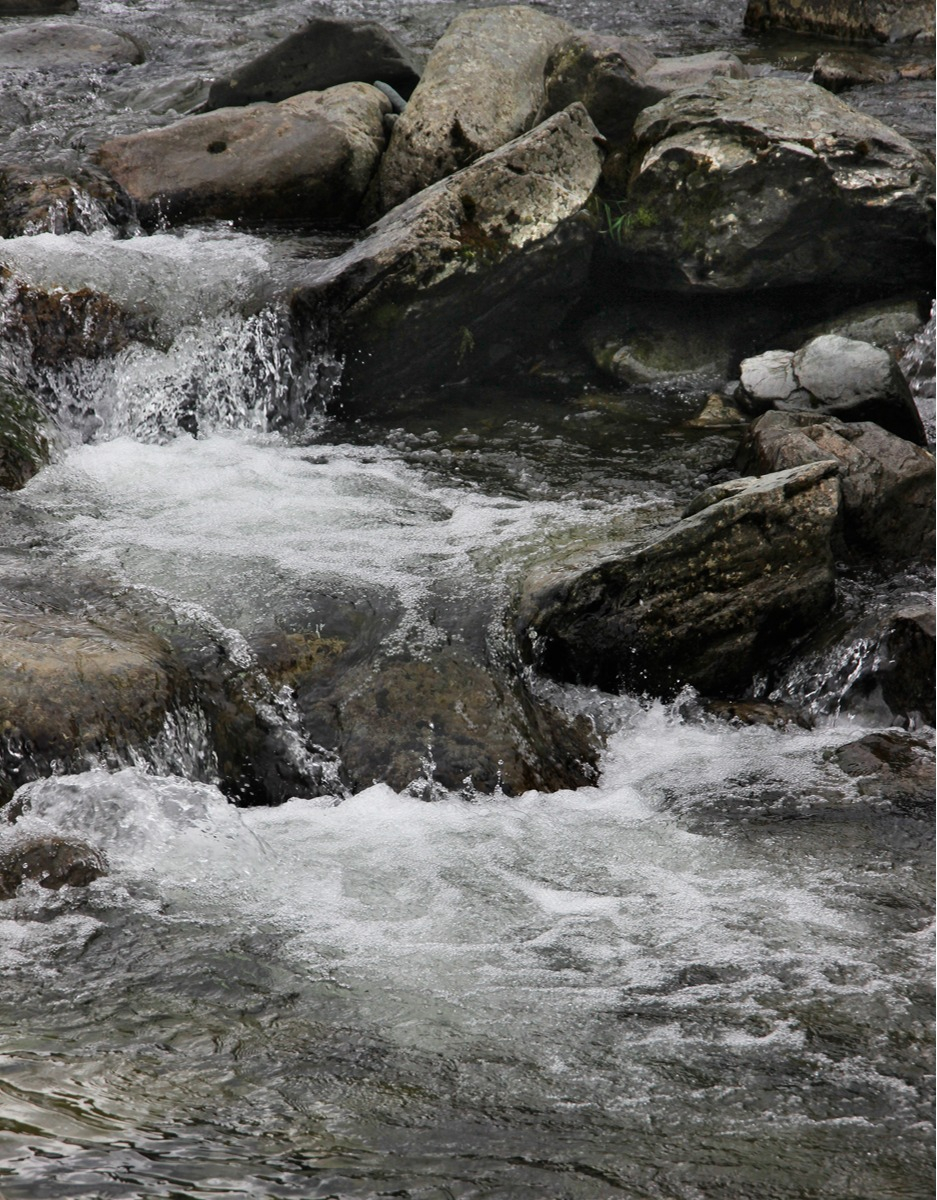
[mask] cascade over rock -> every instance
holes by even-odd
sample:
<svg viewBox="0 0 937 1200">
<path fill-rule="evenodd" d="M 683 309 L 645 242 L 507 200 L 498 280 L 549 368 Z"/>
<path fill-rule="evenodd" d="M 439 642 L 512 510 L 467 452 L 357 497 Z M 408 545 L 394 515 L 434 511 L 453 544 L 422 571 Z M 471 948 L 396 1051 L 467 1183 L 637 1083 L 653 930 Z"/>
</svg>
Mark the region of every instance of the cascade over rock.
<svg viewBox="0 0 937 1200">
<path fill-rule="evenodd" d="M 634 167 L 624 187 L 615 237 L 620 272 L 647 287 L 682 290 L 743 290 L 799 284 L 824 284 L 898 290 L 925 279 L 932 216 L 928 198 L 933 189 L 933 167 L 908 141 L 880 122 L 859 113 L 820 87 L 779 78 L 723 79 L 679 91 L 640 113 L 635 125 Z"/>
<path fill-rule="evenodd" d="M 789 654 L 792 644 L 831 606 L 833 599 L 833 534 L 840 515 L 840 491 L 834 463 L 819 462 L 755 479 L 749 478 L 712 488 L 697 499 L 682 522 L 644 547 L 628 549 L 581 572 L 532 575 L 520 602 L 516 627 L 524 651 L 537 668 L 559 679 L 666 697 L 688 684 L 710 695 L 730 696 L 747 688 L 756 674 Z"/>
<path fill-rule="evenodd" d="M 536 347 L 558 324 L 586 277 L 593 239 L 591 222 L 580 216 L 599 177 L 602 155 L 595 141 L 596 131 L 583 106 L 576 104 L 461 171 L 412 197 L 371 227 L 367 236 L 339 257 L 305 268 L 292 302 L 298 329 L 315 331 L 324 313 L 345 358 L 341 397 L 346 404 L 383 406 L 436 385 L 499 371 L 512 353 Z"/>
<path fill-rule="evenodd" d="M 404 113 L 397 121 L 380 168 L 379 189 L 381 210 L 385 212 L 415 193 L 462 168 L 533 127 L 543 100 L 545 63 L 555 43 L 572 31 L 567 23 L 525 6 L 503 6 L 468 11 L 456 17 L 434 48 Z"/>
<path fill-rule="evenodd" d="M 95 157 L 137 204 L 142 221 L 149 224 L 205 218 L 296 218 L 311 222 L 338 222 L 354 220 L 385 144 L 383 118 L 391 104 L 381 92 L 366 83 L 351 83 L 291 97 L 277 104 L 256 104 L 189 117 L 163 128 L 113 139 L 100 147 Z"/>
</svg>

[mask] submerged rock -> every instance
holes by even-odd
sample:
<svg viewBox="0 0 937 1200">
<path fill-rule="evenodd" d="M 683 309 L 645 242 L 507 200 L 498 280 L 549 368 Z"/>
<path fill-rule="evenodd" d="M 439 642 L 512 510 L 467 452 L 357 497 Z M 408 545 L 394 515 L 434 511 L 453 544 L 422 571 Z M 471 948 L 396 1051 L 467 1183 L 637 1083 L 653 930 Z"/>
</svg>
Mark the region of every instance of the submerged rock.
<svg viewBox="0 0 937 1200">
<path fill-rule="evenodd" d="M 144 62 L 144 54 L 138 43 L 130 36 L 113 32 L 100 27 L 72 21 L 59 23 L 43 22 L 34 25 L 22 26 L 0 33 L 0 69 L 52 70 L 118 64 L 136 65 Z"/>
<path fill-rule="evenodd" d="M 0 488 L 10 490 L 22 488 L 49 460 L 49 443 L 47 433 L 48 418 L 41 405 L 28 391 L 7 375 L 0 371 Z"/>
<path fill-rule="evenodd" d="M 310 222 L 346 222 L 354 220 L 385 144 L 383 117 L 391 105 L 382 93 L 368 84 L 353 83 L 292 97 L 277 104 L 259 104 L 188 117 L 163 128 L 111 140 L 99 148 L 95 157 L 137 204 L 141 220 L 149 224 L 205 218 L 295 218 Z"/>
<path fill-rule="evenodd" d="M 744 19 L 746 28 L 758 30 L 777 28 L 836 37 L 848 40 L 890 42 L 917 39 L 933 39 L 935 30 L 933 5 L 927 0 L 749 0 Z"/>
<path fill-rule="evenodd" d="M 933 813 L 935 802 L 935 757 L 933 740 L 914 734 L 893 730 L 870 734 L 835 751 L 833 757 L 843 771 L 856 779 L 859 795 L 894 805 L 901 810 Z"/>
<path fill-rule="evenodd" d="M 716 79 L 704 87 L 681 90 L 641 113 L 635 125 L 636 145 L 615 236 L 621 269 L 647 287 L 682 290 L 746 290 L 806 283 L 901 289 L 923 280 L 932 215 L 927 198 L 933 190 L 933 171 L 929 161 L 901 136 L 815 85 L 774 78 L 748 80 Z"/>
<path fill-rule="evenodd" d="M 843 506 L 843 535 L 851 552 L 886 560 L 933 559 L 935 523 L 935 463 L 929 451 L 887 432 L 872 422 L 845 423 L 832 418 L 820 422 L 808 414 L 767 412 L 754 423 L 740 453 L 741 469 L 774 472 L 817 461 L 834 460 L 839 464 Z"/>
<path fill-rule="evenodd" d="M 688 683 L 708 695 L 731 697 L 745 690 L 756 673 L 789 654 L 793 643 L 831 607 L 834 591 L 832 537 L 839 517 L 840 497 L 835 464 L 822 462 L 754 479 L 737 480 L 704 493 L 678 525 L 644 547 L 629 549 L 578 574 L 531 578 L 521 601 L 516 629 L 525 654 L 539 669 L 556 678 L 620 690 L 670 697 Z"/>
<path fill-rule="evenodd" d="M 228 76 L 215 80 L 211 86 L 205 108 L 209 110 L 265 102 L 278 102 L 300 93 L 322 91 L 343 83 L 384 81 L 405 97 L 409 97 L 420 77 L 420 65 L 415 55 L 392 33 L 374 21 L 356 21 L 316 15 L 300 28 L 261 55 L 234 69 Z"/>
<path fill-rule="evenodd" d="M 457 15 L 434 48 L 405 112 L 397 120 L 379 172 L 379 204 L 384 212 L 430 185 L 464 167 L 533 127 L 544 96 L 544 65 L 555 43 L 572 31 L 569 24 L 525 6 L 502 6 L 472 10 Z"/>
<path fill-rule="evenodd" d="M 341 256 L 305 268 L 293 300 L 294 324 L 308 337 L 318 336 L 324 319 L 328 320 L 333 338 L 345 355 L 341 397 L 347 405 L 381 408 L 447 382 L 503 371 L 505 362 L 521 348 L 532 350 L 556 328 L 586 278 L 594 233 L 588 218 L 579 219 L 597 181 L 603 156 L 594 141 L 595 129 L 582 105 L 575 105 L 456 174 L 413 197 L 370 228 L 366 237 Z"/>
<path fill-rule="evenodd" d="M 101 852 L 83 843 L 56 837 L 40 837 L 0 849 L 0 900 L 10 900 L 25 882 L 34 882 L 47 889 L 59 890 L 63 887 L 85 887 L 98 878 L 107 874 L 107 860 Z"/>
<path fill-rule="evenodd" d="M 833 416 L 845 421 L 872 421 L 898 437 L 926 446 L 926 433 L 908 384 L 895 360 L 886 351 L 867 343 L 831 335 L 824 335 L 813 339 L 796 352 L 770 351 L 742 362 L 738 399 L 750 412 L 761 413 L 771 408 L 785 412 L 807 413 L 817 417 Z"/>
</svg>

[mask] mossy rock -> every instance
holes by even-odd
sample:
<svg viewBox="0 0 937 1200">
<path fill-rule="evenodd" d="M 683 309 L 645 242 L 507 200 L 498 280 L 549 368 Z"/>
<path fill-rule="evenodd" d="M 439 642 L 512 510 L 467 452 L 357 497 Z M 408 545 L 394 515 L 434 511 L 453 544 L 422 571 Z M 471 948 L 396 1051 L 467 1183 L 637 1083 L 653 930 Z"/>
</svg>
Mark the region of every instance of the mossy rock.
<svg viewBox="0 0 937 1200">
<path fill-rule="evenodd" d="M 22 488 L 49 460 L 49 443 L 47 435 L 48 416 L 37 400 L 23 387 L 9 376 L 0 373 L 0 489 L 15 490 Z"/>
</svg>

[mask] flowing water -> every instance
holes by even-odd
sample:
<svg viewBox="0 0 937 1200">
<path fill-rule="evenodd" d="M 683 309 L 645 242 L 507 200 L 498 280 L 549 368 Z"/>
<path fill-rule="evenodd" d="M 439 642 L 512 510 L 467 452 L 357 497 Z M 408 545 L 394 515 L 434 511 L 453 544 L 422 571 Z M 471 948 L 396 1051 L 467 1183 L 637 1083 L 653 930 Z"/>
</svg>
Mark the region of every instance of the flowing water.
<svg viewBox="0 0 937 1200">
<path fill-rule="evenodd" d="M 861 791 L 833 755 L 883 719 L 873 707 L 841 711 L 835 664 L 818 680 L 817 727 L 739 727 L 704 714 L 689 693 L 670 705 L 573 688 L 548 690 L 568 711 L 586 713 L 608 736 L 597 785 L 575 791 L 422 799 L 376 784 L 350 797 L 339 788 L 272 808 L 235 808 L 214 785 L 192 713 L 140 760 L 39 781 L 20 789 L 15 833 L 76 835 L 106 852 L 111 873 L 85 889 L 26 889 L 0 906 L 0 1196 L 6 1199 L 291 1197 L 720 1200 L 905 1200 L 932 1195 L 930 1106 L 932 829 L 916 810 Z M 18 580 L 100 579 L 161 598 L 234 647 L 251 670 L 251 639 L 288 621 L 322 591 L 376 599 L 397 614 L 390 637 L 418 653 L 442 637 L 436 611 L 456 598 L 501 636 L 503 610 L 530 564 L 594 535 L 633 536 L 661 525 L 732 459 L 732 439 L 684 426 L 701 401 L 701 380 L 666 395 L 595 387 L 459 390 L 392 423 L 345 418 L 333 399 L 341 365 L 327 352 L 302 362 L 274 300 L 282 267 L 337 246 L 293 231 L 250 233 L 219 226 L 119 240 L 90 217 L 83 232 L 44 232 L 0 243 L 0 260 L 37 284 L 102 289 L 148 321 L 149 336 L 108 359 L 33 369 L 24 334 L 7 322 L 2 365 L 30 378 L 58 413 L 56 460 L 21 492 L 0 497 L 0 598 L 16 603 Z M 197 81 L 295 27 L 307 5 L 84 1 L 82 15 L 134 31 L 152 50 L 145 68 L 75 79 L 31 79 L 25 101 L 44 113 L 11 135 L 15 148 L 67 164 L 90 138 L 139 126 L 198 94 Z M 660 5 L 571 2 L 544 6 L 584 24 L 646 34 L 658 51 L 738 47 L 741 3 Z M 344 0 L 341 12 L 381 17 L 425 45 L 460 5 Z M 933 407 L 932 328 L 905 355 L 922 405 Z M 287 700 L 273 714 L 307 755 Z"/>
</svg>

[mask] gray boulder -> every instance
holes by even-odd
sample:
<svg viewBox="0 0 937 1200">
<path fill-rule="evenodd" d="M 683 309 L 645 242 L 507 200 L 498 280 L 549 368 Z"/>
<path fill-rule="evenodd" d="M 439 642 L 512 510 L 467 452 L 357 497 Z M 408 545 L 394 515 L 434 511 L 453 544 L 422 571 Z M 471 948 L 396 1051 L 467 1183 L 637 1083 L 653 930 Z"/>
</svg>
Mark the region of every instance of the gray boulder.
<svg viewBox="0 0 937 1200">
<path fill-rule="evenodd" d="M 470 10 L 455 18 L 433 50 L 405 112 L 397 119 L 379 174 L 379 206 L 385 212 L 412 195 L 464 167 L 530 129 L 534 125 L 544 97 L 544 66 L 554 45 L 572 30 L 565 22 L 521 5 Z"/>
<path fill-rule="evenodd" d="M 584 103 L 601 135 L 614 146 L 625 146 L 630 139 L 637 114 L 679 88 L 702 85 L 716 77 L 748 78 L 748 71 L 736 56 L 721 52 L 659 60 L 640 42 L 632 38 L 578 31 L 554 47 L 545 65 L 544 100 L 540 115 L 541 119 L 577 101 Z"/>
<path fill-rule="evenodd" d="M 816 417 L 833 416 L 845 421 L 872 421 L 899 437 L 926 446 L 926 434 L 908 384 L 896 362 L 886 351 L 872 345 L 830 334 L 813 339 L 796 352 L 772 351 L 742 361 L 737 399 L 745 408 L 756 414 L 772 409 L 788 412 L 806 412 Z"/>
<path fill-rule="evenodd" d="M 849 308 L 836 316 L 817 323 L 798 336 L 795 347 L 807 341 L 825 334 L 834 334 L 851 340 L 869 343 L 880 348 L 896 353 L 904 348 L 922 329 L 923 325 L 917 301 L 912 299 L 895 299 L 883 301 L 877 301 Z"/>
<path fill-rule="evenodd" d="M 588 113 L 577 104 L 449 178 L 418 194 L 373 225 L 365 238 L 339 257 L 304 268 L 293 298 L 294 323 L 301 337 L 317 337 L 324 317 L 345 355 L 341 397 L 347 405 L 385 407 L 443 383 L 502 370 L 511 354 L 538 346 L 556 327 L 587 277 L 593 234 L 591 222 L 581 214 L 599 177 L 602 157 Z"/>
<path fill-rule="evenodd" d="M 107 860 L 101 852 L 83 843 L 56 837 L 48 836 L 28 839 L 0 849 L 0 900 L 10 900 L 25 882 L 34 882 L 47 889 L 59 890 L 63 887 L 84 887 L 107 873 Z"/>
<path fill-rule="evenodd" d="M 0 33 L 0 69 L 50 70 L 123 64 L 138 64 L 144 61 L 144 54 L 138 43 L 128 35 L 114 33 L 106 29 L 78 22 L 43 22 L 32 25 L 22 26 Z"/>
<path fill-rule="evenodd" d="M 820 422 L 808 414 L 767 412 L 754 423 L 740 451 L 740 467 L 753 472 L 770 473 L 818 461 L 833 460 L 839 464 L 843 509 L 843 534 L 850 551 L 882 560 L 933 559 L 935 522 L 935 463 L 930 452 L 890 433 L 871 422 L 844 423 L 832 417 Z"/>
<path fill-rule="evenodd" d="M 744 19 L 746 28 L 757 30 L 776 28 L 826 35 L 847 40 L 890 42 L 915 39 L 933 39 L 935 30 L 933 4 L 928 0 L 749 0 Z"/>
<path fill-rule="evenodd" d="M 615 237 L 620 268 L 649 288 L 734 291 L 810 283 L 903 288 L 924 279 L 931 215 L 927 199 L 933 188 L 933 167 L 907 140 L 873 118 L 858 114 L 838 98 L 817 86 L 773 77 L 748 80 L 715 79 L 704 87 L 684 89 L 640 113 L 636 123 L 633 167 L 624 186 Z"/>
<path fill-rule="evenodd" d="M 15 490 L 23 487 L 49 460 L 49 446 L 46 414 L 36 399 L 13 379 L 0 371 L 0 489 Z"/>
<path fill-rule="evenodd" d="M 835 464 L 822 462 L 714 489 L 700 497 L 691 514 L 647 546 L 627 550 L 577 574 L 531 578 L 521 600 L 516 628 L 524 652 L 537 668 L 559 679 L 669 697 L 687 683 L 710 695 L 730 697 L 743 691 L 758 674 L 790 653 L 791 647 L 832 605 L 834 592 L 832 536 L 839 517 L 840 499 Z"/>
<path fill-rule="evenodd" d="M 277 104 L 258 104 L 185 118 L 166 127 L 111 140 L 100 147 L 95 157 L 137 204 L 142 221 L 149 223 L 207 218 L 300 218 L 309 221 L 349 221 L 354 219 L 386 143 L 382 116 L 391 109 L 388 99 L 369 84 L 353 83 L 292 97 Z"/>
<path fill-rule="evenodd" d="M 263 54 L 235 69 L 228 76 L 216 80 L 211 86 L 205 106 L 206 110 L 264 102 L 277 102 L 305 92 L 322 91 L 342 83 L 383 81 L 408 98 L 420 78 L 420 65 L 415 55 L 389 31 L 373 21 L 353 21 L 317 16 Z"/>
</svg>

